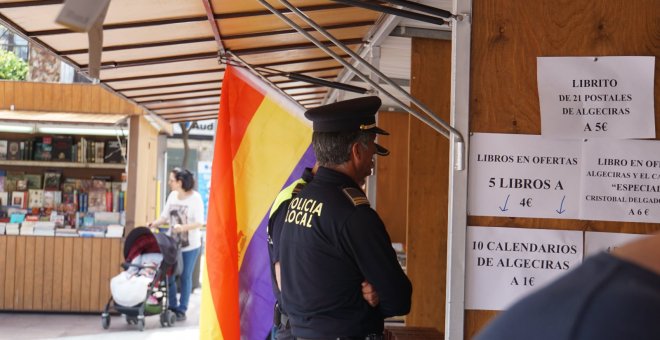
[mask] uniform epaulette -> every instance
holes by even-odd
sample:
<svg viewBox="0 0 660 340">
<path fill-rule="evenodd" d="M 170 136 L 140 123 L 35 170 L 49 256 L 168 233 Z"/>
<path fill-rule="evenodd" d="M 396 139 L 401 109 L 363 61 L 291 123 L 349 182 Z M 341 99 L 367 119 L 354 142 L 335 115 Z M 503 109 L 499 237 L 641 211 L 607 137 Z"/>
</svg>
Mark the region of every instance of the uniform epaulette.
<svg viewBox="0 0 660 340">
<path fill-rule="evenodd" d="M 356 188 L 350 187 L 343 189 L 344 194 L 351 200 L 354 205 L 354 206 L 365 205 L 369 205 L 369 202 L 367 198 L 364 193 L 360 190 Z"/>
<path fill-rule="evenodd" d="M 293 197 L 297 196 L 298 192 L 299 194 L 302 189 L 303 189 L 306 184 L 305 182 L 299 182 L 294 188 L 292 191 L 292 195 Z"/>
</svg>

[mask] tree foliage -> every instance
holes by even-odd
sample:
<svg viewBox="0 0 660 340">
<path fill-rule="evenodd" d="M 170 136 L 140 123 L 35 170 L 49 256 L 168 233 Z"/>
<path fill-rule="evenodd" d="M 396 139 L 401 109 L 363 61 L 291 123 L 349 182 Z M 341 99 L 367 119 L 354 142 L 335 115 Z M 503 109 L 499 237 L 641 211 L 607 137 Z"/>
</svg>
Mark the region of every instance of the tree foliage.
<svg viewBox="0 0 660 340">
<path fill-rule="evenodd" d="M 28 67 L 27 63 L 18 57 L 12 52 L 8 51 L 0 50 L 0 79 L 11 80 L 25 80 L 28 72 Z"/>
</svg>

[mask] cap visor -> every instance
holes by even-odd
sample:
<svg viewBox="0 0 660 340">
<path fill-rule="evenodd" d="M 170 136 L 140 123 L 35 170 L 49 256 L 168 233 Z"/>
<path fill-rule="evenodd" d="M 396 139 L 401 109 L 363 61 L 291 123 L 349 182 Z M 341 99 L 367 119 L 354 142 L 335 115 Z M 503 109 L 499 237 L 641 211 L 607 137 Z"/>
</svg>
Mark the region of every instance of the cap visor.
<svg viewBox="0 0 660 340">
<path fill-rule="evenodd" d="M 389 132 L 386 131 L 376 126 L 368 129 L 363 130 L 363 131 L 377 134 L 384 135 L 389 135 Z"/>
<path fill-rule="evenodd" d="M 376 150 L 376 154 L 380 156 L 388 156 L 390 153 L 390 151 L 384 147 L 376 143 L 375 142 Z"/>
</svg>

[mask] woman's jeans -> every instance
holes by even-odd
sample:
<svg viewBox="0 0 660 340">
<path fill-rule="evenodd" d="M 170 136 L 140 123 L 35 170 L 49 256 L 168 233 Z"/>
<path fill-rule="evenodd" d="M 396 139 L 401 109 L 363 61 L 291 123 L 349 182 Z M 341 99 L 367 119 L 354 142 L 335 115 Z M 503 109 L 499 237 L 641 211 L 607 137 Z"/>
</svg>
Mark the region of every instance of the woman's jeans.
<svg viewBox="0 0 660 340">
<path fill-rule="evenodd" d="M 192 275 L 197 259 L 200 254 L 201 247 L 188 251 L 182 252 L 183 262 L 183 270 L 180 277 L 181 291 L 180 301 L 177 301 L 177 289 L 175 277 L 174 275 L 170 276 L 168 288 L 169 308 L 177 312 L 185 313 L 187 311 L 190 295 L 192 291 Z"/>
</svg>

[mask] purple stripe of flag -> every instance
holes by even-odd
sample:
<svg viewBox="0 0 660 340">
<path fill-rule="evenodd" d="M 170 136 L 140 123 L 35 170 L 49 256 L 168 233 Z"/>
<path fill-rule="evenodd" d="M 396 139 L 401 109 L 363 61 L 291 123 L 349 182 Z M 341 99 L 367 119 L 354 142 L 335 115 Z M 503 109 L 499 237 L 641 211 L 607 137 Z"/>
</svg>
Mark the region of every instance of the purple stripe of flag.
<svg viewBox="0 0 660 340">
<path fill-rule="evenodd" d="M 272 289 L 270 263 L 268 252 L 266 226 L 269 212 L 267 212 L 255 232 L 247 248 L 240 271 L 239 280 L 239 301 L 241 308 L 241 333 L 243 339 L 266 339 L 272 327 L 273 313 L 275 299 Z M 286 187 L 301 177 L 304 168 L 314 166 L 315 158 L 311 144 L 294 169 L 282 188 Z"/>
</svg>

